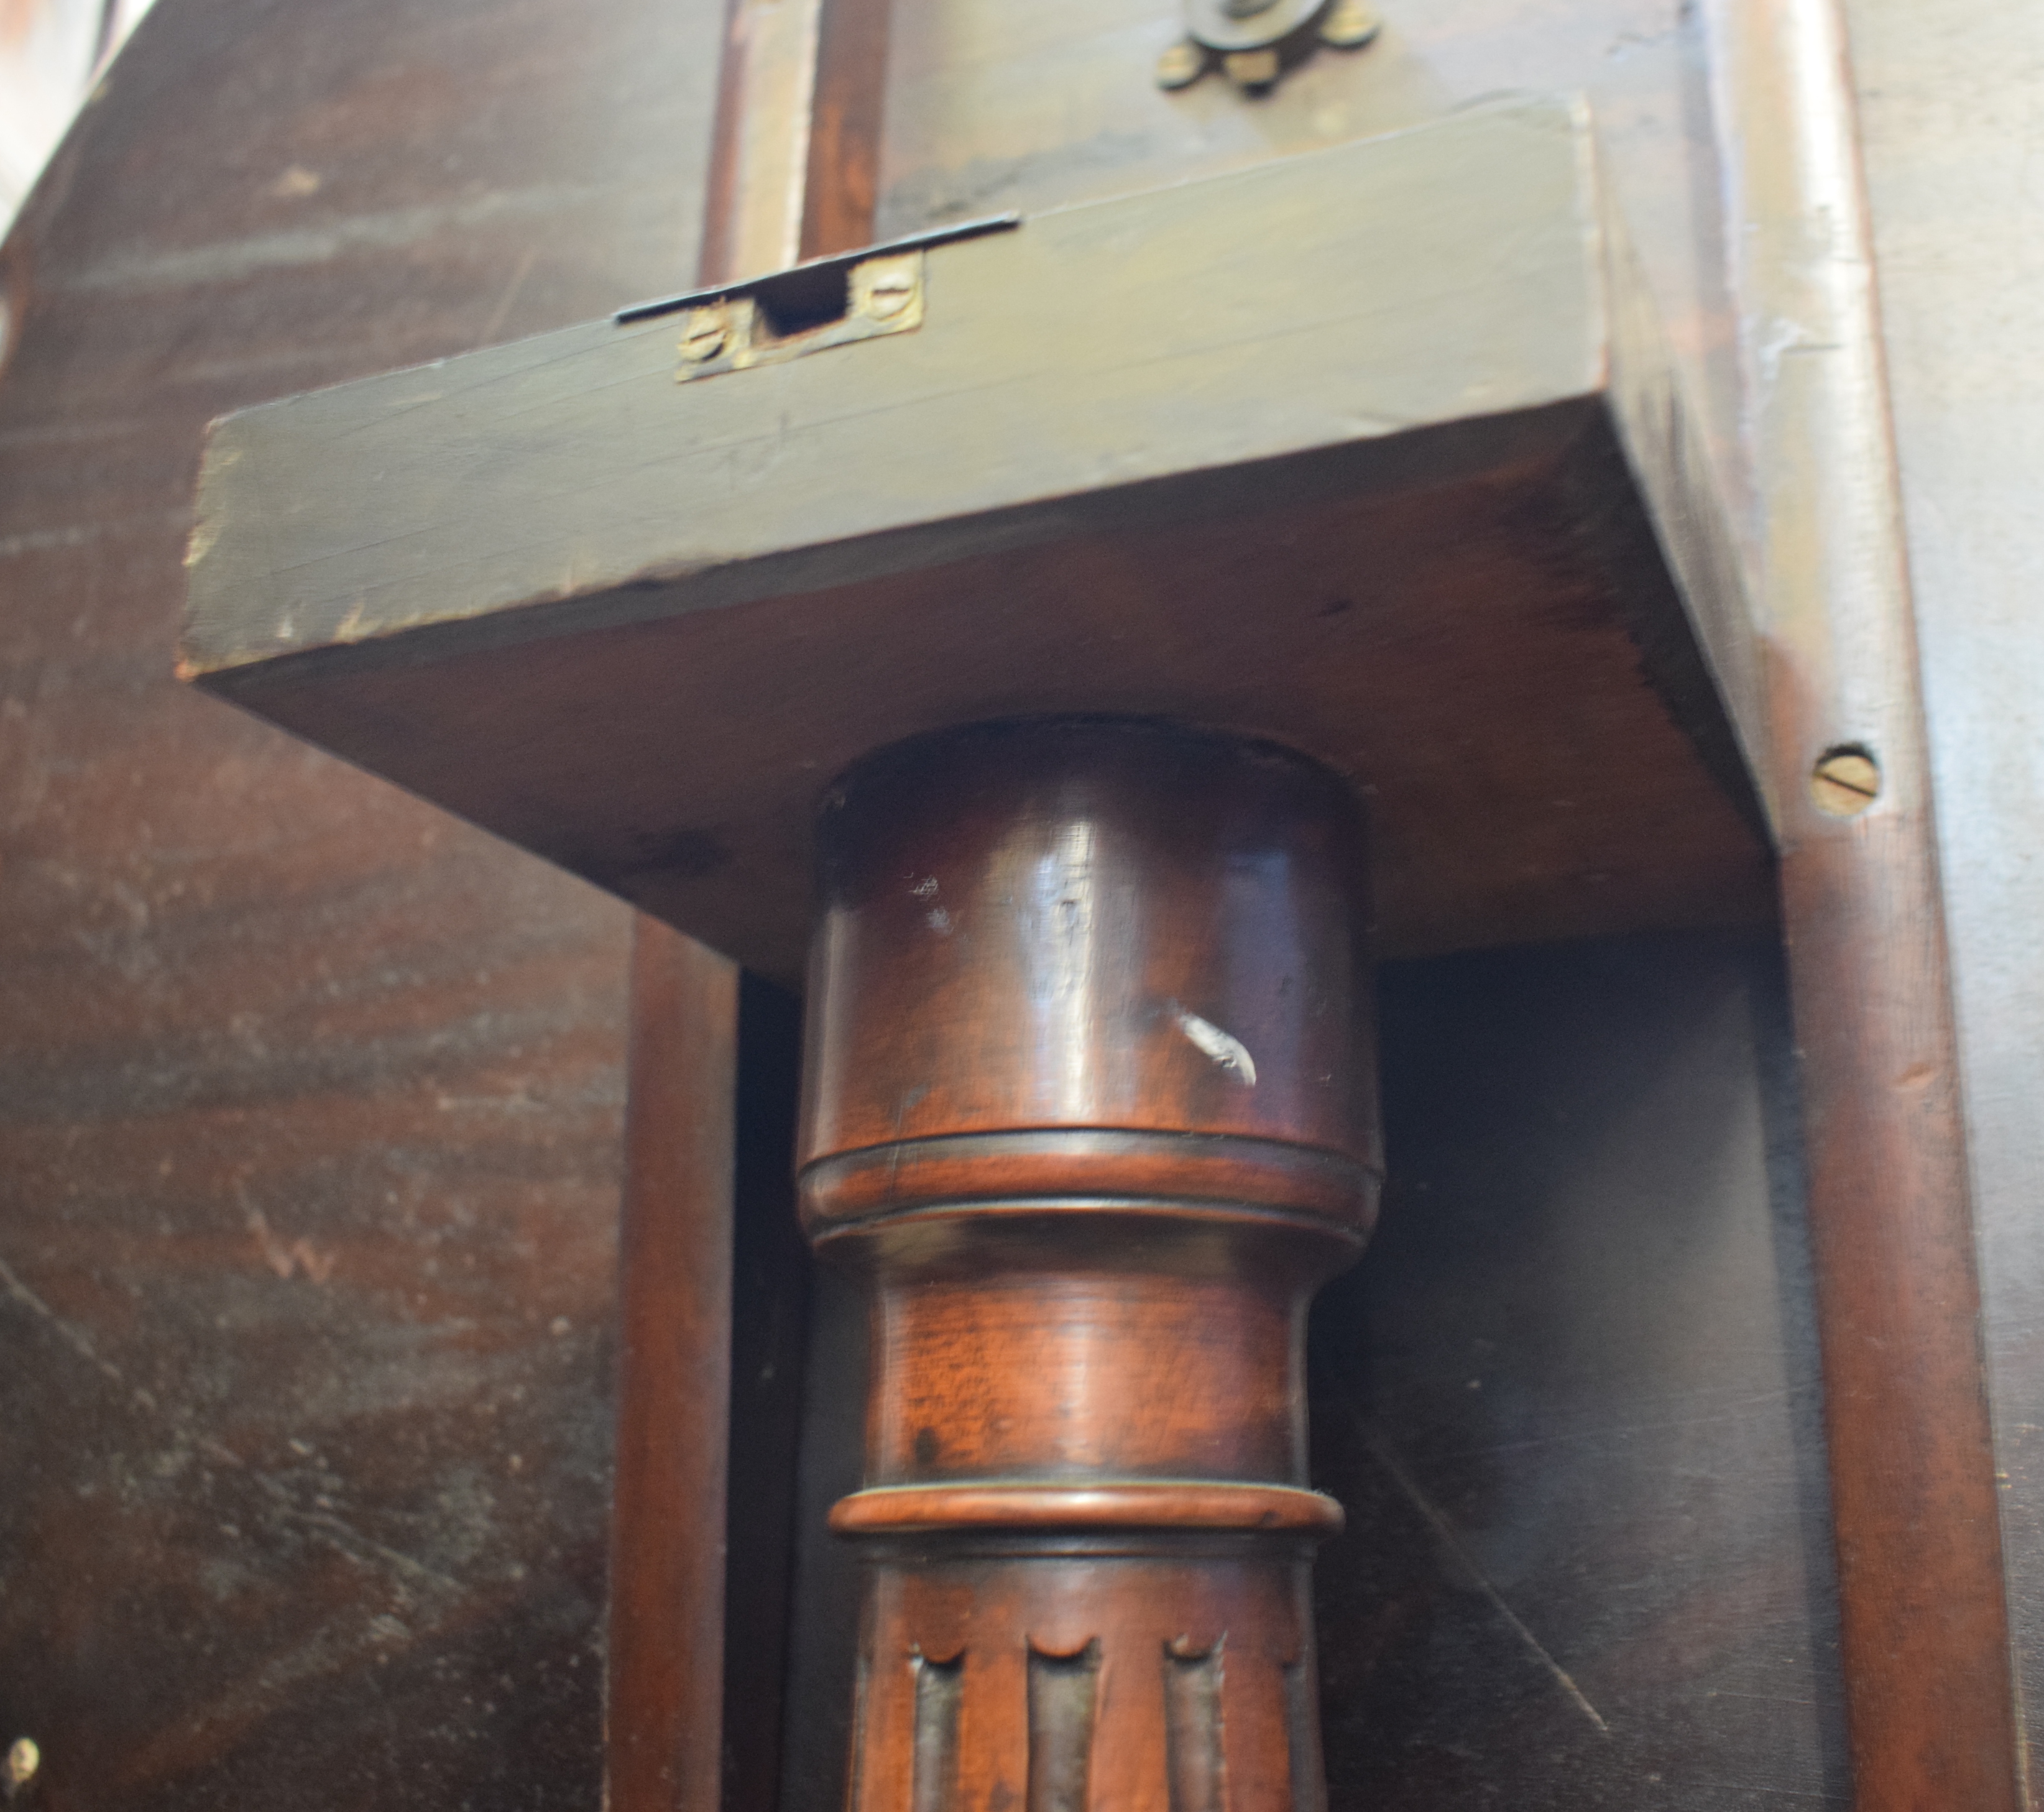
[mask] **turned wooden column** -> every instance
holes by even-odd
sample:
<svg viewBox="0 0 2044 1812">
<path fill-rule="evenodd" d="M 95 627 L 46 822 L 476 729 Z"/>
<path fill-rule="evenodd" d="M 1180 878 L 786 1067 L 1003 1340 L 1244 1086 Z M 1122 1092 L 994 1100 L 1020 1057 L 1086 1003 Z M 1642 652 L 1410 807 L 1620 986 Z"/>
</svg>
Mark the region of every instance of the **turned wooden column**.
<svg viewBox="0 0 2044 1812">
<path fill-rule="evenodd" d="M 820 829 L 822 911 L 813 950 L 801 1164 L 805 1221 L 821 1253 L 857 1271 L 870 1292 L 874 1354 L 865 1488 L 836 1507 L 833 1526 L 863 1545 L 867 1567 L 851 1797 L 852 1812 L 1014 1807 L 1035 1812 L 1299 1812 L 1323 1802 L 1308 1584 L 1312 1547 L 1340 1524 L 1339 1507 L 1308 1488 L 1302 1334 L 1310 1294 L 1360 1250 L 1374 1213 L 1380 1169 L 1366 958 L 1367 883 L 1358 810 L 1336 777 L 1279 747 L 1153 724 L 1091 720 L 991 725 L 900 743 L 861 762 L 828 797 Z"/>
</svg>

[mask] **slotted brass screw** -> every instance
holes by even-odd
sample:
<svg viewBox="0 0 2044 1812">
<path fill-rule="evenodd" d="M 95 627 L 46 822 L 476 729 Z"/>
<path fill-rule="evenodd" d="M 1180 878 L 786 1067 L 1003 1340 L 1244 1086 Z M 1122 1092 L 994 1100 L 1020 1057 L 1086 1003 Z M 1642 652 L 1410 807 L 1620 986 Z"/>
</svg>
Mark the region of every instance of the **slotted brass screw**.
<svg viewBox="0 0 2044 1812">
<path fill-rule="evenodd" d="M 728 336 L 728 324 L 720 310 L 701 309 L 692 312 L 678 344 L 683 357 L 691 363 L 705 363 L 722 351 Z"/>
<path fill-rule="evenodd" d="M 1853 818 L 1865 812 L 1880 796 L 1882 777 L 1877 763 L 1868 751 L 1858 747 L 1842 747 L 1827 751 L 1815 766 L 1810 781 L 1812 800 L 1819 811 L 1831 817 Z"/>
<path fill-rule="evenodd" d="M 886 319 L 901 313 L 912 300 L 916 289 L 915 273 L 904 267 L 897 266 L 876 271 L 871 280 L 867 303 L 868 312 L 876 318 Z"/>
</svg>

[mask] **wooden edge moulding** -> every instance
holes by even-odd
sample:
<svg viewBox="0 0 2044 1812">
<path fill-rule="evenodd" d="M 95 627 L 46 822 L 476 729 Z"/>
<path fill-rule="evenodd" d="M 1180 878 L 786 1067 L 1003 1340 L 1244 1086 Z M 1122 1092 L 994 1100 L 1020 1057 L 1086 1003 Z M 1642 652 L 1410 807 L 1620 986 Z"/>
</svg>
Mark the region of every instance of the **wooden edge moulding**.
<svg viewBox="0 0 2044 1812">
<path fill-rule="evenodd" d="M 1573 103 L 1516 101 L 1381 139 L 950 240 L 812 264 L 534 340 L 250 411 L 216 426 L 202 478 L 183 670 L 194 681 L 606 886 L 670 925 L 808 994 L 799 1184 L 809 1237 L 863 1282 L 874 1313 L 866 1482 L 832 1518 L 868 1555 L 852 1779 L 858 1812 L 972 1804 L 1307 1810 L 1322 1802 L 1307 1562 L 1340 1511 L 1306 1487 L 1304 1305 L 1367 1236 L 1378 1178 L 1370 945 L 1405 954 L 1649 926 L 1759 922 L 1771 911 L 1770 808 L 1753 757 L 1765 731 L 1734 544 Z"/>
</svg>

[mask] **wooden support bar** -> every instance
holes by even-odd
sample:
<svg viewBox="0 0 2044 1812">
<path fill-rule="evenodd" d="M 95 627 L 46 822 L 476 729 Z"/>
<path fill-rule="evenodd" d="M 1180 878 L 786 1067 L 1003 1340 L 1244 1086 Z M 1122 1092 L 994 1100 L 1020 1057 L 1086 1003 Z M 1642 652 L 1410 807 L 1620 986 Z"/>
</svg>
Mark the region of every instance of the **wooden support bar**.
<svg viewBox="0 0 2044 1812">
<path fill-rule="evenodd" d="M 1783 900 L 1808 1132 L 1809 1191 L 1840 1580 L 1842 1646 L 1858 1802 L 1863 1812 L 2010 1812 L 2021 1802 L 1992 1435 L 1984 1394 L 1965 1139 L 1914 624 L 1843 25 L 1835 0 L 1727 0 L 1712 13 L 1738 298 L 1748 361 L 1749 437 L 1760 497 L 1759 588 L 1781 835 Z"/>
<path fill-rule="evenodd" d="M 1274 747 L 1143 724 L 1088 720 L 990 727 L 911 742 L 868 758 L 830 797 L 820 834 L 823 904 L 813 970 L 801 1154 L 805 1220 L 821 1253 L 863 1279 L 874 1314 L 865 1488 L 837 1505 L 833 1526 L 866 1545 L 868 1582 L 851 1804 L 856 1812 L 966 1804 L 1300 1810 L 1320 1801 L 1308 1569 L 1312 1541 L 1339 1526 L 1339 1507 L 1306 1488 L 1303 1323 L 1311 1292 L 1358 1253 L 1374 1215 L 1378 1174 L 1361 826 L 1345 787 L 1325 770 Z"/>
<path fill-rule="evenodd" d="M 611 1564 L 606 1710 L 606 1801 L 614 1812 L 709 1812 L 720 1803 L 727 1461 L 731 1389 L 734 1101 L 738 969 L 729 960 L 642 916 L 636 922 L 632 954 L 627 1177 L 620 1247 L 620 1373 Z"/>
</svg>

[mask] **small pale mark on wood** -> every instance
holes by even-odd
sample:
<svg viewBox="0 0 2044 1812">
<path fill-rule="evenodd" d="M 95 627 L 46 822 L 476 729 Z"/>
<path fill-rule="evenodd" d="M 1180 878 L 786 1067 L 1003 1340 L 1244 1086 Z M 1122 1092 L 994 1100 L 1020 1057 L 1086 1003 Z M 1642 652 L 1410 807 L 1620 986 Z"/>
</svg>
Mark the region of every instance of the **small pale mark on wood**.
<svg viewBox="0 0 2044 1812">
<path fill-rule="evenodd" d="M 1235 1076 L 1248 1087 L 1256 1086 L 1257 1069 L 1252 1055 L 1239 1039 L 1201 1016 L 1181 1008 L 1175 1008 L 1175 1023 L 1191 1043 L 1220 1068 Z"/>
</svg>

